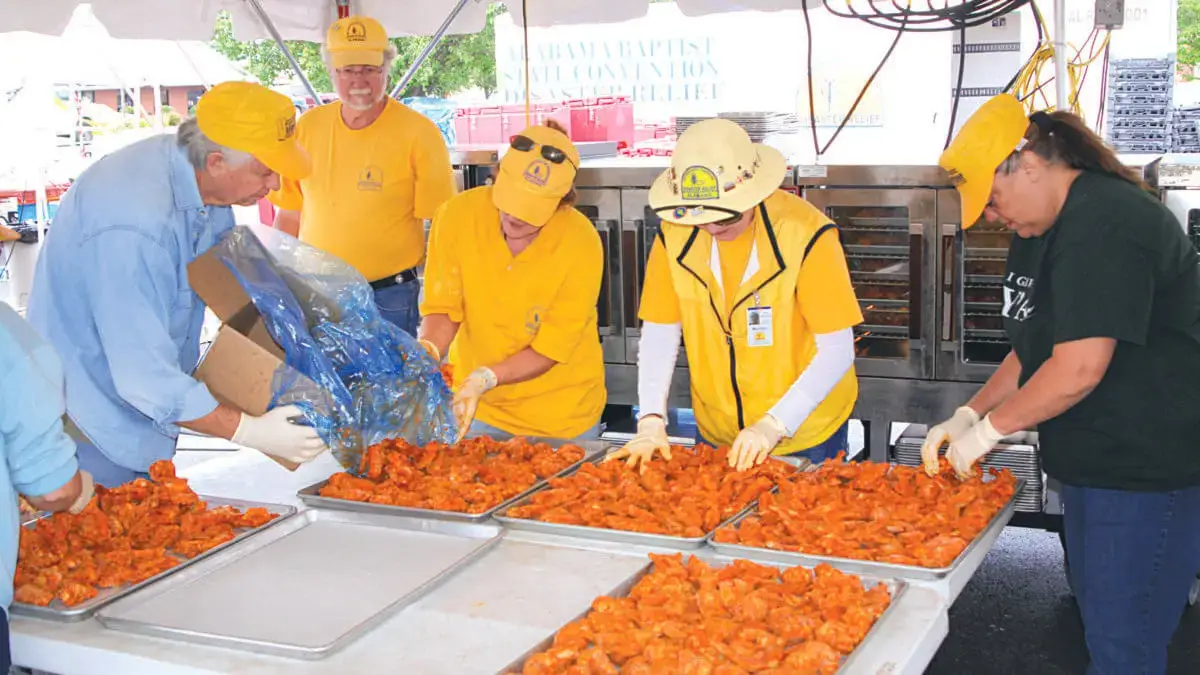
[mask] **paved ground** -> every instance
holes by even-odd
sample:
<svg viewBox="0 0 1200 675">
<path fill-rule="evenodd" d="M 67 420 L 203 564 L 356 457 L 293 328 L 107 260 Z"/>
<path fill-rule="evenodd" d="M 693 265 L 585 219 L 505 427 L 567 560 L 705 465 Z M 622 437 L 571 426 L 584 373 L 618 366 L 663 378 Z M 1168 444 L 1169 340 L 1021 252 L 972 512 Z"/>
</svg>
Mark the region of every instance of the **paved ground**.
<svg viewBox="0 0 1200 675">
<path fill-rule="evenodd" d="M 950 612 L 950 634 L 927 671 L 927 675 L 1012 675 L 1082 674 L 1088 662 L 1080 623 L 1061 570 L 1062 554 L 1057 535 L 1038 530 L 1008 528 Z M 1200 610 L 1199 606 L 1187 611 L 1171 645 L 1168 675 L 1200 674 Z"/>
</svg>

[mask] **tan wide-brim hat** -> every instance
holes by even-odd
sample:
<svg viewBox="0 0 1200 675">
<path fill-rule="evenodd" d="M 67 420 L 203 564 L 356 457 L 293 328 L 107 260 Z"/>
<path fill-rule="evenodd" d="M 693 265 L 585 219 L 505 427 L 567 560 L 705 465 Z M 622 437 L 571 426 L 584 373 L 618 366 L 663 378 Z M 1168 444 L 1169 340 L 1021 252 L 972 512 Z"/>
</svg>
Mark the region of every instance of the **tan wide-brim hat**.
<svg viewBox="0 0 1200 675">
<path fill-rule="evenodd" d="M 679 138 L 672 157 L 671 167 L 658 177 L 650 189 L 649 204 L 660 219 L 673 223 L 695 226 L 708 224 L 737 216 L 757 206 L 780 187 L 786 175 L 787 163 L 782 153 L 768 146 L 753 143 L 744 129 L 730 120 L 715 118 L 692 124 Z"/>
</svg>

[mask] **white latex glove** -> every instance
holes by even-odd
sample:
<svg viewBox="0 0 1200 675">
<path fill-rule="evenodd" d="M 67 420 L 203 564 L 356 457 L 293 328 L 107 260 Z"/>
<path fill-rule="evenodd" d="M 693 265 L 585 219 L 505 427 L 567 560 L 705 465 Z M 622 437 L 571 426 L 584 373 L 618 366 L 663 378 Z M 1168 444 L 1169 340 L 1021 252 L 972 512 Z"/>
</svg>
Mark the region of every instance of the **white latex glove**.
<svg viewBox="0 0 1200 675">
<path fill-rule="evenodd" d="M 474 419 L 480 399 L 484 394 L 497 386 L 497 377 L 491 369 L 486 367 L 480 367 L 473 372 L 463 381 L 462 385 L 455 394 L 453 401 L 453 411 L 459 425 L 457 441 L 461 441 L 469 429 Z"/>
<path fill-rule="evenodd" d="M 290 418 L 304 419 L 302 410 L 293 405 L 286 405 L 271 410 L 262 416 L 258 417 L 243 413 L 238 427 L 231 440 L 233 443 L 255 449 L 266 454 L 295 463 L 306 463 L 329 449 L 314 428 L 305 424 L 292 422 Z"/>
<path fill-rule="evenodd" d="M 1005 436 L 998 432 L 991 423 L 989 414 L 957 439 L 951 442 L 950 448 L 947 453 L 947 458 L 954 469 L 959 479 L 964 480 L 974 474 L 974 465 L 992 450 Z"/>
<path fill-rule="evenodd" d="M 974 426 L 980 422 L 979 415 L 971 408 L 967 406 L 960 406 L 951 418 L 933 427 L 929 431 L 921 449 L 922 461 L 926 474 L 932 477 L 938 475 L 938 458 L 941 447 L 948 443 L 952 443 L 962 437 Z"/>
<path fill-rule="evenodd" d="M 424 339 L 419 339 L 418 342 L 432 357 L 435 361 L 439 363 L 442 361 L 442 357 L 437 347 L 431 341 Z"/>
<path fill-rule="evenodd" d="M 765 461 L 787 432 L 781 423 L 770 414 L 766 414 L 757 422 L 741 431 L 736 438 L 728 455 L 729 466 L 739 471 L 749 469 Z"/>
<path fill-rule="evenodd" d="M 81 492 L 68 509 L 69 513 L 76 515 L 83 511 L 91 501 L 95 493 L 94 479 L 88 471 L 80 469 L 79 473 L 81 480 Z"/>
<path fill-rule="evenodd" d="M 657 415 L 648 415 L 638 420 L 637 431 L 633 439 L 622 448 L 609 454 L 603 461 L 625 459 L 629 467 L 636 468 L 640 465 L 643 470 L 654 455 L 655 451 L 660 452 L 666 460 L 671 460 L 670 444 L 664 419 Z"/>
</svg>

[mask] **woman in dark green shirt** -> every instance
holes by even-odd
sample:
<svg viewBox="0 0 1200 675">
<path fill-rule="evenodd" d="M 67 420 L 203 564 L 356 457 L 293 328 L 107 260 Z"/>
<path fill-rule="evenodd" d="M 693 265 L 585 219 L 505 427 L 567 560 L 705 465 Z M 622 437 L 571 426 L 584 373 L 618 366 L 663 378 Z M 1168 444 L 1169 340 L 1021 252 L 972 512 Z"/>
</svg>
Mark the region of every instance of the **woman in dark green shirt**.
<svg viewBox="0 0 1200 675">
<path fill-rule="evenodd" d="M 1044 470 L 1063 484 L 1064 526 L 1071 581 L 1081 611 L 1091 660 L 1088 674 L 1164 674 L 1168 641 L 1174 632 L 1200 561 L 1200 260 L 1178 222 L 1151 192 L 1076 115 L 1061 112 L 1027 115 L 1017 99 L 1001 94 L 984 105 L 967 121 L 940 159 L 959 189 L 966 228 L 983 216 L 1006 224 L 1016 234 L 1007 259 L 1002 317 L 1013 350 L 981 390 L 949 420 L 932 428 L 923 451 L 927 469 L 936 467 L 938 448 L 949 441 L 948 460 L 964 475 L 1006 435 L 1037 426 Z"/>
</svg>

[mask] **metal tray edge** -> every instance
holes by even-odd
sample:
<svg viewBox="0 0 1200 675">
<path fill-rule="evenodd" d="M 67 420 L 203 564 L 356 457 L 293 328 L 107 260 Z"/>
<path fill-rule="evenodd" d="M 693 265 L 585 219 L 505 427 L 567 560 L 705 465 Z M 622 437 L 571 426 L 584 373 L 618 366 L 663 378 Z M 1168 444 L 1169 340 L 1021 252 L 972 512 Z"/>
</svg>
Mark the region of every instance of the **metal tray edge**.
<svg viewBox="0 0 1200 675">
<path fill-rule="evenodd" d="M 545 638 L 527 650 L 508 665 L 497 671 L 496 675 L 514 675 L 520 673 L 525 662 L 534 655 L 550 648 L 553 644 L 554 638 L 561 629 L 568 624 L 583 619 L 591 610 L 591 602 L 587 607 L 571 619 L 556 628 Z M 602 595 L 606 597 L 622 597 L 628 595 L 632 588 L 652 571 L 654 563 L 650 560 L 643 567 L 619 584 L 610 592 Z"/>
<path fill-rule="evenodd" d="M 700 537 L 688 538 L 585 526 L 548 523 L 542 521 L 508 516 L 507 511 L 523 505 L 533 498 L 533 491 L 493 516 L 509 530 L 520 530 L 581 539 L 595 540 L 655 547 L 664 547 L 676 550 L 692 550 L 704 548 L 716 531 L 748 515 L 757 507 L 758 498 L 754 499 L 737 512 L 718 524 L 713 530 Z M 558 478 L 567 478 L 583 467 L 581 466 L 564 473 Z M 799 471 L 810 470 L 806 467 L 798 467 L 778 458 L 772 458 L 773 461 L 783 461 Z M 770 488 L 772 492 L 777 490 L 777 486 Z"/>
<path fill-rule="evenodd" d="M 358 640 L 364 634 L 391 618 L 404 608 L 417 602 L 495 547 L 503 540 L 503 531 L 492 535 L 471 552 L 412 591 L 348 630 L 330 643 L 314 648 L 290 647 L 283 645 L 233 637 L 213 637 L 206 634 L 154 625 L 99 613 L 96 618 L 104 627 L 130 633 L 222 648 L 237 649 L 259 654 L 277 656 L 307 661 L 320 661 L 336 653 Z M 322 509 L 312 509 L 305 512 L 309 515 Z M 330 511 L 342 512 L 346 510 L 326 509 Z M 232 557 L 230 563 L 235 562 L 239 557 Z M 229 556 L 237 556 L 237 552 L 230 552 Z M 379 515 L 370 513 L 363 515 Z"/>
<path fill-rule="evenodd" d="M 896 578 L 880 578 L 869 575 L 870 579 L 863 579 L 863 575 L 857 575 L 864 584 L 868 581 L 889 584 L 891 599 L 888 606 L 874 622 L 861 641 L 842 663 L 837 671 L 839 675 L 849 673 L 856 656 L 862 653 L 864 645 L 880 630 L 880 626 L 891 614 L 909 588 L 907 580 Z M 553 644 L 554 639 L 558 632 L 568 624 L 585 618 L 591 610 L 590 606 L 557 628 L 548 636 L 503 668 L 494 675 L 515 675 L 520 673 L 525 662 L 534 655 L 549 649 Z M 652 571 L 654 562 L 650 562 L 640 570 L 620 584 L 612 591 L 603 595 L 610 597 L 622 597 L 627 595 L 638 582 Z M 779 568 L 778 563 L 763 563 Z M 721 561 L 727 564 L 731 561 Z"/>
<path fill-rule="evenodd" d="M 428 518 L 477 523 L 489 520 L 499 511 L 505 510 L 519 500 L 545 487 L 550 479 L 559 478 L 577 469 L 585 463 L 606 453 L 610 446 L 606 441 L 559 441 L 559 445 L 573 444 L 585 449 L 585 454 L 581 459 L 553 475 L 538 481 L 525 490 L 479 514 L 471 514 L 463 512 L 403 507 L 319 496 L 319 490 L 327 484 L 329 478 L 305 487 L 297 492 L 297 498 L 307 506 L 335 510 L 345 510 L 396 516 Z"/>
<path fill-rule="evenodd" d="M 177 565 L 138 583 L 117 591 L 110 596 L 96 600 L 90 600 L 78 606 L 65 610 L 58 610 L 15 602 L 12 603 L 9 610 L 12 615 L 62 623 L 78 623 L 89 619 L 103 608 L 136 592 L 170 575 L 198 562 L 296 515 L 300 510 L 291 505 L 222 498 L 203 495 L 198 495 L 201 500 L 209 504 L 226 505 L 244 508 L 267 507 L 280 516 L 261 526 L 236 535 L 233 539 L 189 559 L 184 559 Z M 24 522 L 21 527 L 28 527 L 39 519 Z"/>
<path fill-rule="evenodd" d="M 986 536 L 1001 523 L 1010 520 L 1018 498 L 1026 486 L 1025 479 L 1018 478 L 1012 497 L 992 518 L 979 533 L 948 566 L 940 568 L 930 568 L 811 554 L 747 546 L 739 544 L 724 544 L 715 541 L 716 530 L 708 536 L 708 545 L 718 552 L 760 562 L 774 562 L 790 564 L 816 564 L 825 563 L 843 571 L 876 576 L 922 581 L 941 581 L 956 570 Z M 751 514 L 740 514 L 737 520 L 721 527 L 732 527 Z"/>
</svg>

